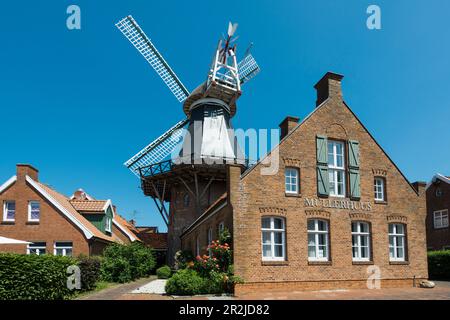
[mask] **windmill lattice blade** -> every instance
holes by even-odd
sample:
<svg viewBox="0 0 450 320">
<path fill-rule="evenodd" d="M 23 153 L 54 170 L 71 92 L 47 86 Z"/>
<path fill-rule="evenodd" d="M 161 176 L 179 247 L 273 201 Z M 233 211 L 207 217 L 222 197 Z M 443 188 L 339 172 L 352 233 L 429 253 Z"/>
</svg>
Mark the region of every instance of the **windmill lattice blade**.
<svg viewBox="0 0 450 320">
<path fill-rule="evenodd" d="M 182 138 L 183 131 L 178 129 L 183 127 L 188 121 L 187 117 L 186 119 L 180 121 L 173 126 L 167 131 L 155 140 L 148 145 L 127 161 L 123 164 L 128 168 L 137 176 L 140 177 L 139 168 L 148 166 L 152 164 L 157 163 L 166 158 L 174 149 L 180 142 L 180 138 Z"/>
<path fill-rule="evenodd" d="M 183 102 L 189 94 L 189 92 L 176 75 L 153 44 L 133 18 L 132 16 L 127 16 L 118 22 L 116 26 L 144 57 L 163 80 L 175 96 L 179 102 Z"/>
<path fill-rule="evenodd" d="M 238 64 L 238 68 L 239 76 L 241 83 L 242 84 L 243 84 L 251 79 L 255 76 L 260 72 L 260 69 L 256 61 L 251 54 L 247 54 Z"/>
</svg>

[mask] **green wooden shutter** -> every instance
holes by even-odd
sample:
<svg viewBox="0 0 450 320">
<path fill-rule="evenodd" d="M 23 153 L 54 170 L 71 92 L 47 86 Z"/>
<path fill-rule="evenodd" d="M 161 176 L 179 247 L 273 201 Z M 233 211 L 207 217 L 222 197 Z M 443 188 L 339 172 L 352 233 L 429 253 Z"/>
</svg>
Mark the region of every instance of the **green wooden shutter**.
<svg viewBox="0 0 450 320">
<path fill-rule="evenodd" d="M 359 169 L 360 165 L 359 148 L 359 142 L 354 140 L 349 140 L 348 145 L 349 176 L 350 198 L 360 198 L 361 194 L 360 187 L 360 174 Z"/>
<path fill-rule="evenodd" d="M 316 145 L 317 169 L 317 191 L 319 196 L 329 196 L 329 186 L 328 167 L 327 136 L 316 136 Z"/>
</svg>

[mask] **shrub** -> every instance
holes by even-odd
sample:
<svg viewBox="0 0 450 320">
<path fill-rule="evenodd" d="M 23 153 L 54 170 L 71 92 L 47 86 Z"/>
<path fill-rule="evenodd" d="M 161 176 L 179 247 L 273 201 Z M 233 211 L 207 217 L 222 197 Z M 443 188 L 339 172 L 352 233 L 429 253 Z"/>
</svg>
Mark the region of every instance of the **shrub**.
<svg viewBox="0 0 450 320">
<path fill-rule="evenodd" d="M 183 295 L 194 295 L 204 293 L 206 289 L 207 285 L 207 280 L 199 275 L 195 270 L 189 269 L 182 269 L 175 273 L 167 282 L 165 287 L 166 293 L 170 294 Z"/>
<path fill-rule="evenodd" d="M 428 252 L 428 262 L 429 278 L 436 280 L 450 280 L 450 250 L 443 251 L 434 251 Z"/>
<path fill-rule="evenodd" d="M 127 282 L 150 275 L 154 270 L 156 263 L 153 250 L 144 246 L 143 244 L 134 241 L 133 243 L 126 245 L 114 243 L 106 247 L 103 253 L 103 260 L 101 270 L 102 278 L 107 281 L 119 282 L 122 283 Z"/>
<path fill-rule="evenodd" d="M 100 271 L 101 265 L 101 261 L 99 257 L 88 257 L 84 255 L 80 255 L 78 258 L 78 266 L 80 267 L 81 275 L 81 280 L 82 290 L 86 291 L 93 290 L 96 286 L 97 281 L 100 279 L 101 272 Z"/>
<path fill-rule="evenodd" d="M 169 266 L 165 265 L 156 270 L 157 277 L 160 279 L 166 279 L 170 278 L 171 274 L 171 270 Z"/>
<path fill-rule="evenodd" d="M 2 253 L 0 256 L 0 299 L 13 300 L 58 300 L 70 298 L 76 291 L 67 288 L 67 282 L 69 274 L 67 274 L 67 268 L 72 265 L 76 265 L 77 261 L 74 258 L 48 255 L 27 255 L 8 253 Z"/>
</svg>

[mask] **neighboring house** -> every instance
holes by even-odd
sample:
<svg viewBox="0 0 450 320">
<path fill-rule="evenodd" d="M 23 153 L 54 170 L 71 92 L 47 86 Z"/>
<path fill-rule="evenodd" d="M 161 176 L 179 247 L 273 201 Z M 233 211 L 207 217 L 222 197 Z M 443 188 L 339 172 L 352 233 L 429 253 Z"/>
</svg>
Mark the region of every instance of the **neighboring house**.
<svg viewBox="0 0 450 320">
<path fill-rule="evenodd" d="M 121 218 L 115 213 L 115 209 L 110 200 L 96 200 L 79 190 L 70 198 L 63 195 L 47 185 L 39 182 L 37 169 L 30 165 L 24 164 L 17 164 L 17 174 L 0 186 L 0 202 L 2 206 L 2 213 L 0 219 L 0 236 L 31 242 L 27 245 L 0 245 L 0 252 L 12 252 L 34 254 L 51 254 L 76 256 L 80 254 L 91 255 L 101 254 L 105 246 L 113 242 L 125 243 L 138 240 L 128 228 L 127 226 L 121 223 Z"/>
<path fill-rule="evenodd" d="M 343 100 L 341 81 L 343 76 L 329 72 L 316 84 L 317 100 L 314 110 L 298 124 L 298 118 L 288 116 L 281 124 L 281 142 L 261 161 L 251 168 L 228 164 L 226 178 L 222 185 L 211 185 L 210 195 L 219 194 L 211 204 L 200 212 L 182 197 L 182 185 L 173 187 L 169 231 L 169 242 L 177 246 L 170 233 L 181 229 L 181 248 L 191 250 L 195 254 L 207 253 L 207 244 L 218 237 L 219 231 L 225 227 L 232 231 L 235 273 L 244 279 L 244 284 L 237 285 L 236 292 L 279 289 L 288 290 L 343 288 L 366 288 L 369 275 L 380 275 L 381 287 L 408 286 L 428 277 L 425 233 L 426 203 L 424 182 L 411 184 Z M 268 170 L 270 166 L 278 170 Z"/>
<path fill-rule="evenodd" d="M 161 265 L 166 263 L 168 245 L 167 240 L 167 233 L 159 233 L 158 227 L 150 226 L 135 226 L 136 230 L 138 231 L 137 235 L 142 242 L 147 246 L 153 248 L 155 252 L 157 260 L 157 264 Z"/>
<path fill-rule="evenodd" d="M 449 221 L 450 199 L 450 177 L 440 174 L 436 174 L 426 188 L 427 208 L 427 218 L 426 222 L 427 228 L 427 246 L 429 250 L 443 250 L 450 249 L 450 232 Z"/>
</svg>

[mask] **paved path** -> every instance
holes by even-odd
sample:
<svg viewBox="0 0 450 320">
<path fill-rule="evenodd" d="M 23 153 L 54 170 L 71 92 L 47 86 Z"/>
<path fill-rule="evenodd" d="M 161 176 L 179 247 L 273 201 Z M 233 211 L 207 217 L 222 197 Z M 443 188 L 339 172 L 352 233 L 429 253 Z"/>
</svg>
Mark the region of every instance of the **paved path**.
<svg viewBox="0 0 450 320">
<path fill-rule="evenodd" d="M 131 292 L 133 294 L 159 294 L 161 295 L 166 293 L 165 291 L 165 287 L 167 280 L 163 279 L 156 279 L 136 289 Z"/>
<path fill-rule="evenodd" d="M 156 276 L 151 276 L 147 278 L 142 278 L 136 281 L 128 283 L 114 285 L 113 287 L 105 289 L 99 292 L 90 294 L 86 296 L 80 297 L 79 300 L 114 300 L 121 299 L 122 296 L 148 283 L 156 278 Z"/>
</svg>

